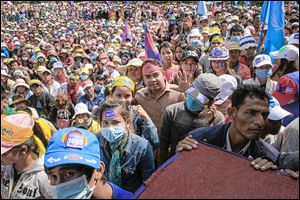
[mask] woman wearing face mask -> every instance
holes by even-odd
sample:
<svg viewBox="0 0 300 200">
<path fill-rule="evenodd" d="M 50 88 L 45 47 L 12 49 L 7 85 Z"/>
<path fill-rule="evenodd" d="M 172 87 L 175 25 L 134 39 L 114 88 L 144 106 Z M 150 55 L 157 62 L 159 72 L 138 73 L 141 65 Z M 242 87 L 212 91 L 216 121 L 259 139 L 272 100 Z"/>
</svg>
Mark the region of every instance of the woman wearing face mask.
<svg viewBox="0 0 300 200">
<path fill-rule="evenodd" d="M 97 135 L 101 146 L 101 157 L 104 163 L 108 166 L 105 172 L 105 174 L 109 181 L 131 192 L 135 192 L 142 184 L 145 180 L 151 176 L 154 171 L 154 161 L 152 148 L 149 142 L 145 139 L 131 132 L 130 128 L 131 126 L 131 119 L 129 107 L 124 102 L 116 101 L 108 101 L 103 104 L 100 109 L 99 114 L 102 128 L 101 133 Z"/>
<path fill-rule="evenodd" d="M 112 183 L 106 181 L 104 174 L 105 169 L 105 165 L 101 160 L 100 146 L 97 137 L 90 132 L 83 129 L 71 127 L 73 128 L 65 128 L 58 131 L 55 134 L 51 139 L 47 148 L 45 156 L 45 170 L 48 176 L 49 181 L 53 188 L 53 198 L 58 199 L 129 199 L 133 197 L 132 193 L 126 191 Z"/>
<path fill-rule="evenodd" d="M 261 55 L 256 56 L 253 61 L 253 67 L 255 71 L 255 76 L 251 79 L 246 80 L 242 83 L 245 84 L 252 84 L 260 86 L 264 88 L 267 94 L 272 95 L 275 90 L 276 90 L 277 82 L 271 79 L 272 71 L 272 66 L 271 57 L 267 55 L 263 54 L 259 54 Z"/>
<path fill-rule="evenodd" d="M 132 80 L 129 78 L 125 76 L 121 76 L 116 78 L 113 85 L 111 90 L 111 94 L 109 94 L 109 98 L 113 99 L 114 100 L 119 100 L 124 102 L 128 105 L 131 105 L 133 106 L 130 106 L 130 111 L 132 114 L 131 120 L 132 119 L 133 128 L 136 134 L 148 140 L 150 143 L 154 148 L 158 147 L 159 141 L 157 131 L 157 129 L 153 123 L 151 119 L 146 112 L 140 105 L 136 106 L 133 105 L 132 104 L 133 99 L 135 91 L 135 86 Z"/>
</svg>

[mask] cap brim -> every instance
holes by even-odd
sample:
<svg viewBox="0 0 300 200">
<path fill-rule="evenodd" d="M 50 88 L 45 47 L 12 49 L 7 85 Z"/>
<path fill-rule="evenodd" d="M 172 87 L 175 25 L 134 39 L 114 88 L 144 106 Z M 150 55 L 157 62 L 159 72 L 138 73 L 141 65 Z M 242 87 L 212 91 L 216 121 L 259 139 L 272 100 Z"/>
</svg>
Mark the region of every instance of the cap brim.
<svg viewBox="0 0 300 200">
<path fill-rule="evenodd" d="M 14 147 L 18 145 L 14 144 L 13 144 L 5 141 L 1 139 L 1 155 L 2 155 L 10 150 Z"/>
<path fill-rule="evenodd" d="M 126 75 L 128 66 L 122 66 L 118 68 L 117 67 L 117 71 L 118 71 L 124 75 Z"/>
<path fill-rule="evenodd" d="M 99 157 L 94 156 L 81 153 L 79 149 L 78 150 L 72 149 L 72 153 L 66 149 L 66 151 L 57 151 L 49 153 L 46 152 L 44 160 L 44 164 L 46 168 L 50 168 L 63 165 L 70 164 L 79 164 L 88 166 L 97 169 L 101 168 L 100 167 L 100 161 Z M 67 158 L 70 157 L 69 159 Z"/>
<path fill-rule="evenodd" d="M 193 87 L 188 88 L 185 93 L 191 95 L 197 102 L 198 103 L 202 105 L 206 103 L 205 102 L 207 99 L 207 97 L 201 93 L 200 92 L 198 89 L 192 86 Z"/>
<path fill-rule="evenodd" d="M 90 115 L 92 114 L 92 113 L 88 111 L 89 112 L 81 112 L 75 113 L 72 119 L 75 119 L 77 115 L 81 114 L 85 114 L 86 113 Z"/>
<path fill-rule="evenodd" d="M 199 62 L 199 58 L 194 56 L 185 56 L 187 57 L 183 57 L 182 56 L 181 61 L 187 59 L 187 58 L 191 58 L 195 59 L 198 64 Z"/>
<path fill-rule="evenodd" d="M 277 107 L 270 109 L 270 113 L 268 117 L 268 119 L 273 120 L 280 120 L 290 115 L 294 115 L 293 114 L 285 110 L 280 107 Z"/>
<path fill-rule="evenodd" d="M 281 57 L 279 55 L 279 51 L 273 51 L 275 52 L 270 52 L 270 56 L 275 59 L 280 59 Z"/>
</svg>

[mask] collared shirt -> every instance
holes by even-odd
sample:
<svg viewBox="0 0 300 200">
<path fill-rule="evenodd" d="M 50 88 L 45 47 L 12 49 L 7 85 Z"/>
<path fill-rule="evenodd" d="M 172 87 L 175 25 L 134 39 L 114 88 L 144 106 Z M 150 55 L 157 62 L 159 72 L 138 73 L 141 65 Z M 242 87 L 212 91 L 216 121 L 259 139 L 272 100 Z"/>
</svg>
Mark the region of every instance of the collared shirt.
<svg viewBox="0 0 300 200">
<path fill-rule="evenodd" d="M 168 106 L 175 103 L 181 102 L 185 100 L 185 94 L 174 90 L 170 88 L 173 84 L 166 83 L 165 89 L 164 90 L 160 96 L 156 98 L 151 92 L 148 87 L 140 89 L 136 94 L 135 99 L 144 109 L 152 120 L 156 127 L 157 127 L 158 133 L 160 133 L 161 125 L 161 119 L 166 108 Z"/>
<path fill-rule="evenodd" d="M 92 111 L 95 105 L 96 106 L 100 106 L 102 103 L 104 101 L 98 98 L 97 98 L 96 94 L 92 100 L 88 98 L 86 94 L 84 95 L 83 95 L 78 99 L 77 103 L 80 103 L 81 102 L 87 105 L 89 111 L 92 112 Z"/>
<path fill-rule="evenodd" d="M 229 136 L 229 128 L 226 135 L 226 141 L 225 146 L 226 144 L 226 150 L 230 152 L 233 152 L 231 146 Z M 238 154 L 242 155 L 246 154 L 245 153 L 249 148 L 251 141 L 250 139 L 249 141 L 238 153 Z"/>
<path fill-rule="evenodd" d="M 269 77 L 268 77 L 265 88 L 265 91 L 268 95 L 272 95 L 274 91 L 275 91 L 277 86 L 277 82 L 273 80 Z M 243 81 L 243 84 L 248 85 L 254 85 L 261 86 L 259 81 L 258 78 L 253 78 Z"/>
</svg>

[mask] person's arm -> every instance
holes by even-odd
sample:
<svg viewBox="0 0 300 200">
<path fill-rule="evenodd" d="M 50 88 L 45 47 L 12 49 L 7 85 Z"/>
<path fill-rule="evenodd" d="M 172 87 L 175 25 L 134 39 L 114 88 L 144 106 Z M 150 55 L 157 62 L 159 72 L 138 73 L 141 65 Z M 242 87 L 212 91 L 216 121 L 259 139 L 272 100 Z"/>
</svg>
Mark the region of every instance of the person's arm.
<svg viewBox="0 0 300 200">
<path fill-rule="evenodd" d="M 140 164 L 140 168 L 142 175 L 142 177 L 143 181 L 147 180 L 153 173 L 155 171 L 155 167 L 154 160 L 153 151 L 151 146 L 149 142 L 147 142 L 147 146 L 146 151 L 144 155 L 141 159 Z"/>
<path fill-rule="evenodd" d="M 151 119 L 141 105 L 136 105 L 138 106 L 132 106 L 132 110 L 135 114 L 137 116 L 137 124 L 141 124 L 142 134 L 143 137 L 149 141 L 151 145 L 155 148 L 158 147 L 159 143 L 159 140 L 156 126 L 154 124 Z M 141 123 L 138 122 L 139 120 Z"/>
<path fill-rule="evenodd" d="M 169 148 L 171 143 L 170 138 L 171 140 L 171 131 L 172 121 L 173 117 L 172 117 L 171 113 L 166 110 L 164 113 L 162 120 L 162 123 L 161 130 L 159 138 L 160 142 L 159 147 L 159 166 L 165 162 L 168 158 L 169 152 Z"/>
</svg>

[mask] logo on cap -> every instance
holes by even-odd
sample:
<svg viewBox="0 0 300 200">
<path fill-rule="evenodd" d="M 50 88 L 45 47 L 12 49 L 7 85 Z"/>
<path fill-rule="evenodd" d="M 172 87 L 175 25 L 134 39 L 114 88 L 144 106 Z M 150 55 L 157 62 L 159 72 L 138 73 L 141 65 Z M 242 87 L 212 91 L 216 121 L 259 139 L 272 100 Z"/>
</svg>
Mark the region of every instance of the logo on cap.
<svg viewBox="0 0 300 200">
<path fill-rule="evenodd" d="M 84 136 L 81 132 L 77 130 L 72 130 L 74 131 L 69 132 L 66 137 L 65 142 L 67 147 L 74 148 L 78 148 L 82 149 L 84 146 L 85 142 L 85 138 Z"/>
<path fill-rule="evenodd" d="M 222 55 L 222 51 L 220 49 L 216 49 L 214 52 L 214 56 L 219 57 Z"/>
<path fill-rule="evenodd" d="M 284 94 L 292 94 L 294 89 L 295 88 L 285 86 L 280 84 L 278 84 L 276 89 L 279 93 Z"/>
</svg>

